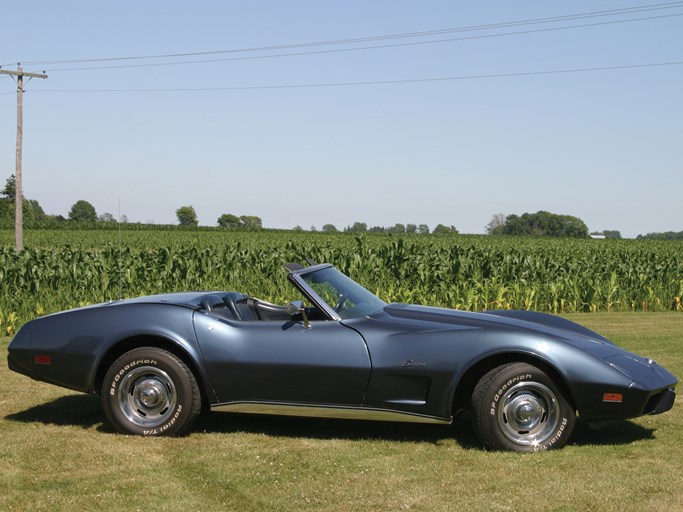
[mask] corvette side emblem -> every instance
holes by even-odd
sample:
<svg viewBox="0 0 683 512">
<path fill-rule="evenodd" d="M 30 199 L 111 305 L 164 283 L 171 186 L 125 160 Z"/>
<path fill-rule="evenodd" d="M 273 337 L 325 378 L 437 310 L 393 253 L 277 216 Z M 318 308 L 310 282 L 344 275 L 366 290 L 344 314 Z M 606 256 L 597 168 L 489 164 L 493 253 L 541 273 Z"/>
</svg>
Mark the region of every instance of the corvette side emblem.
<svg viewBox="0 0 683 512">
<path fill-rule="evenodd" d="M 421 362 L 410 360 L 408 360 L 401 363 L 401 367 L 405 367 L 422 368 L 426 367 L 429 365 L 425 362 Z"/>
</svg>

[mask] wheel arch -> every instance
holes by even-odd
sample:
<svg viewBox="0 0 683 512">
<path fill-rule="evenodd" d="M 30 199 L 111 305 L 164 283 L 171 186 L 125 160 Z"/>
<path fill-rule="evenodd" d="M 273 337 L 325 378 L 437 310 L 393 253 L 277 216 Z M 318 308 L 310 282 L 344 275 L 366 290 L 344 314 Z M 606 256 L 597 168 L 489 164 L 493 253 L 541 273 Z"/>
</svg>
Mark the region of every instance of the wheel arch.
<svg viewBox="0 0 683 512">
<path fill-rule="evenodd" d="M 475 387 L 481 378 L 491 370 L 499 366 L 510 363 L 525 363 L 533 365 L 545 373 L 555 384 L 563 394 L 576 413 L 576 402 L 572 394 L 571 389 L 561 372 L 553 365 L 546 360 L 535 355 L 523 352 L 506 352 L 488 356 L 478 361 L 469 367 L 458 381 L 453 393 L 452 408 L 453 415 L 470 408 L 470 400 Z"/>
<path fill-rule="evenodd" d="M 96 371 L 93 383 L 93 393 L 100 395 L 105 376 L 109 368 L 120 356 L 133 349 L 147 347 L 152 347 L 165 350 L 173 354 L 181 360 L 192 372 L 197 382 L 200 392 L 203 404 L 208 403 L 210 390 L 205 387 L 206 383 L 196 361 L 187 350 L 177 343 L 169 339 L 159 335 L 152 335 L 147 334 L 132 336 L 123 339 L 111 346 L 101 359 Z"/>
</svg>

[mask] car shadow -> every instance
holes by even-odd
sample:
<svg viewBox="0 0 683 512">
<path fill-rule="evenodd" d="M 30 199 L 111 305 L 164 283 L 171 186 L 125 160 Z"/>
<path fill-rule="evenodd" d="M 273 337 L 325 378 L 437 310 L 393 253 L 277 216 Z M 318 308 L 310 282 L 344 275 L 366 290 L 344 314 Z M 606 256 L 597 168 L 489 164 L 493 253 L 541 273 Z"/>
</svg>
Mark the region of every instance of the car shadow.
<svg viewBox="0 0 683 512">
<path fill-rule="evenodd" d="M 235 433 L 240 432 L 262 434 L 278 437 L 320 439 L 365 440 L 384 440 L 400 442 L 417 442 L 440 444 L 454 441 L 463 448 L 476 448 L 481 446 L 470 426 L 469 418 L 464 415 L 455 419 L 452 425 L 440 425 L 373 421 L 257 415 L 214 413 L 203 413 L 193 428 L 193 432 L 214 433 Z"/>
<path fill-rule="evenodd" d="M 464 449 L 481 448 L 481 444 L 475 435 L 469 414 L 464 414 L 455 419 L 452 425 L 437 425 L 292 417 L 217 413 L 203 412 L 188 435 L 195 433 L 227 434 L 234 433 L 248 433 L 263 434 L 275 437 L 360 440 L 386 440 L 400 442 L 420 442 L 438 444 L 454 441 Z M 114 429 L 106 422 L 99 398 L 92 395 L 69 395 L 4 416 L 9 421 L 80 427 L 86 429 L 94 427 L 104 433 L 115 433 Z M 655 429 L 647 428 L 633 422 L 625 420 L 612 423 L 596 430 L 584 422 L 578 422 L 570 440 L 570 445 L 578 446 L 603 445 L 624 445 L 655 438 Z"/>
<path fill-rule="evenodd" d="M 100 401 L 98 397 L 91 395 L 69 395 L 60 397 L 52 401 L 31 407 L 26 410 L 6 415 L 4 419 L 25 423 L 38 423 L 62 426 L 73 426 L 85 428 L 90 428 L 101 423 L 105 420 Z"/>
<path fill-rule="evenodd" d="M 342 420 L 277 416 L 266 416 L 213 413 L 205 413 L 198 420 L 192 431 L 210 433 L 227 433 L 244 432 L 278 436 L 303 438 L 364 440 L 371 439 L 410 442 L 423 442 L 437 444 L 454 441 L 464 449 L 481 449 L 482 445 L 475 434 L 470 413 L 465 413 L 456 418 L 452 425 L 438 425 L 349 420 Z M 655 429 L 647 428 L 627 420 L 612 423 L 596 429 L 584 422 L 578 422 L 568 444 L 575 446 L 591 446 L 627 445 L 639 441 L 655 438 Z"/>
<path fill-rule="evenodd" d="M 655 439 L 655 433 L 656 429 L 644 427 L 638 424 L 628 420 L 622 420 L 609 423 L 600 427 L 594 427 L 584 422 L 577 422 L 575 429 L 570 440 L 570 444 L 579 446 L 598 445 L 627 445 L 638 441 Z"/>
</svg>

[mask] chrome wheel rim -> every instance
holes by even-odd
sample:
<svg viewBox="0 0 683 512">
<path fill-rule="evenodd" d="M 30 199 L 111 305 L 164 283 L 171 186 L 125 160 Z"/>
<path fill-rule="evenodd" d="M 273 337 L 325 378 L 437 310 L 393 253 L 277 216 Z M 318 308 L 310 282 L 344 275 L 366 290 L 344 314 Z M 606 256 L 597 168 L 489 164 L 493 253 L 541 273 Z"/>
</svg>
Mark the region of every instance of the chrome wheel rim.
<svg viewBox="0 0 683 512">
<path fill-rule="evenodd" d="M 173 413 L 178 399 L 177 393 L 174 383 L 167 373 L 155 367 L 144 366 L 134 369 L 122 379 L 118 393 L 118 402 L 120 409 L 129 421 L 140 427 L 158 427 L 167 421 Z"/>
<path fill-rule="evenodd" d="M 500 429 L 507 438 L 520 445 L 533 446 L 541 444 L 554 434 L 559 424 L 559 408 L 555 394 L 547 386 L 534 382 L 524 382 L 515 385 L 505 392 L 501 399 L 500 407 L 498 409 L 497 418 Z"/>
</svg>

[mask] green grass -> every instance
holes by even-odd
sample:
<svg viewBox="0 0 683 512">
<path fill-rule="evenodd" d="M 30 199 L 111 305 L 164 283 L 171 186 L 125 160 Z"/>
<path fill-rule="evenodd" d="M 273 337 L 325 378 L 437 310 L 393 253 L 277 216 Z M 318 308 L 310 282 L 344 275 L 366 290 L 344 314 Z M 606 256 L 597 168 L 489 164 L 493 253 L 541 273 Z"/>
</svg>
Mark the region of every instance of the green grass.
<svg viewBox="0 0 683 512">
<path fill-rule="evenodd" d="M 115 435 L 105 423 L 98 398 L 77 394 L 14 374 L 0 364 L 0 510 L 122 510 L 133 511 L 174 510 L 193 511 L 222 510 L 456 510 L 509 511 L 518 510 L 683 511 L 683 413 L 680 401 L 666 414 L 613 424 L 595 432 L 580 423 L 566 448 L 556 452 L 525 454 L 485 452 L 480 448 L 465 418 L 448 427 L 205 414 L 191 434 L 183 438 L 151 439 Z M 601 313 L 569 316 L 634 351 L 657 360 L 679 376 L 683 375 L 683 315 L 672 313 Z M 8 338 L 0 338 L 0 357 L 5 361 Z"/>
</svg>

